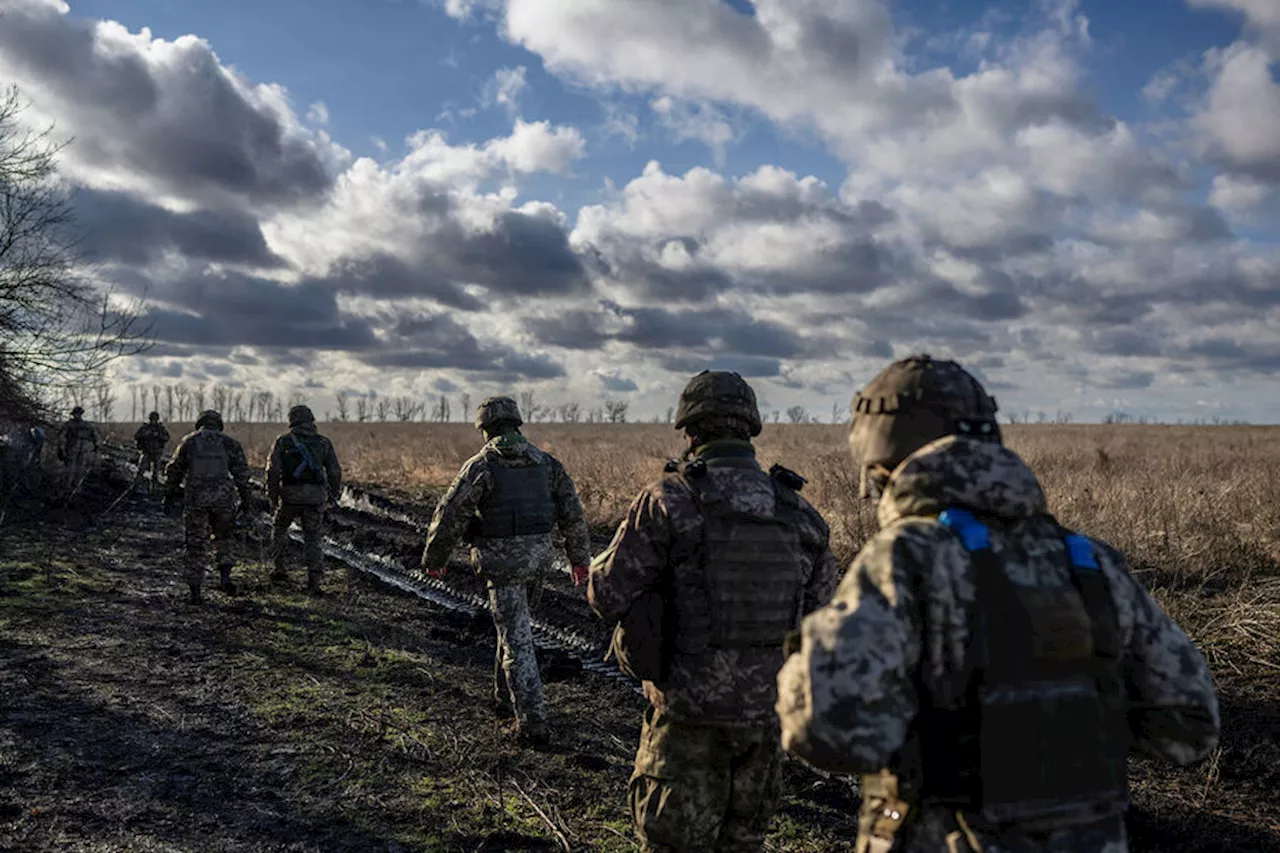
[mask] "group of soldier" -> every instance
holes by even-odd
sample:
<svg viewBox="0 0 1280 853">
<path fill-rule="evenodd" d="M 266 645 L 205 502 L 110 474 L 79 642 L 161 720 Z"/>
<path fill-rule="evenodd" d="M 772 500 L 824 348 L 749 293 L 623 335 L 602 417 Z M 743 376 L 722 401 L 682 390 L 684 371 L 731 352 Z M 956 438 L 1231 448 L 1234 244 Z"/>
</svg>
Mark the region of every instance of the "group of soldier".
<svg viewBox="0 0 1280 853">
<path fill-rule="evenodd" d="M 892 363 L 855 396 L 849 441 L 865 498 L 875 500 L 880 528 L 842 577 L 830 548 L 828 523 L 800 494 L 805 479 L 778 464 L 765 472 L 751 442 L 763 429 L 754 391 L 736 372 L 703 371 L 682 392 L 674 425 L 688 440 L 683 456 L 636 496 L 607 549 L 592 559 L 588 526 L 572 480 L 559 461 L 524 437 L 518 405 L 507 396 L 484 399 L 475 418 L 486 443 L 463 467 L 434 511 L 421 562 L 424 575 L 441 578 L 457 545 L 469 543 L 472 567 L 486 583 L 497 636 L 493 706 L 525 746 L 547 744 L 551 731 L 529 615 L 556 556 L 558 528 L 575 586 L 585 584 L 588 603 L 615 630 L 610 653 L 641 682 L 648 703 L 627 796 L 643 851 L 760 851 L 780 798 L 784 752 L 821 769 L 860 777 L 862 800 L 856 849 L 862 853 L 1024 853 L 1125 852 L 1128 754 L 1134 748 L 1183 766 L 1205 757 L 1217 743 L 1221 719 L 1205 658 L 1128 570 L 1122 553 L 1057 523 L 1034 473 L 1002 441 L 995 400 L 959 364 L 918 355 Z M 223 590 L 233 592 L 228 534 L 237 508 L 250 506 L 246 457 L 216 412 L 204 412 L 166 468 L 166 503 L 172 506 L 183 483 L 188 582 L 197 603 L 212 540 Z M 324 513 L 342 490 L 338 457 L 307 407 L 296 407 L 272 449 L 266 488 L 274 511 L 274 580 L 284 579 L 283 546 L 291 522 L 302 522 L 310 592 L 320 593 Z M 161 453 L 168 436 L 155 416 L 136 436 L 144 461 Z M 77 428 L 76 448 L 97 436 Z"/>
</svg>

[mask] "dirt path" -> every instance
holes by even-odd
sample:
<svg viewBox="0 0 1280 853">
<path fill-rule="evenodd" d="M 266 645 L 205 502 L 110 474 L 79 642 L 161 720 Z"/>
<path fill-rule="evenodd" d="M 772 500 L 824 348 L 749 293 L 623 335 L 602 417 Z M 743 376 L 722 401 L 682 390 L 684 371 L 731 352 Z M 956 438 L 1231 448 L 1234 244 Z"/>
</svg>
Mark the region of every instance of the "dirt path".
<svg viewBox="0 0 1280 853">
<path fill-rule="evenodd" d="M 516 749 L 507 725 L 490 718 L 492 627 L 486 619 L 447 614 L 331 564 L 323 600 L 267 586 L 260 541 L 248 530 L 239 539 L 241 595 L 231 599 L 211 590 L 204 608 L 186 606 L 179 559 L 180 526 L 148 502 L 130 498 L 112 516 L 112 527 L 91 523 L 114 494 L 91 492 L 84 497 L 89 513 L 42 514 L 0 531 L 0 853 L 106 851 L 479 851 L 634 850 L 624 794 L 643 704 L 627 686 L 585 673 L 568 657 L 542 656 L 549 701 L 556 710 L 554 746 L 542 751 Z M 1266 690 L 1250 695 L 1243 687 L 1225 697 L 1229 737 L 1218 769 L 1176 773 L 1135 761 L 1134 850 L 1280 850 L 1280 828 L 1275 825 L 1275 704 Z M 769 842 L 771 851 L 851 851 L 857 806 L 848 788 L 790 765 L 788 795 Z"/>
</svg>

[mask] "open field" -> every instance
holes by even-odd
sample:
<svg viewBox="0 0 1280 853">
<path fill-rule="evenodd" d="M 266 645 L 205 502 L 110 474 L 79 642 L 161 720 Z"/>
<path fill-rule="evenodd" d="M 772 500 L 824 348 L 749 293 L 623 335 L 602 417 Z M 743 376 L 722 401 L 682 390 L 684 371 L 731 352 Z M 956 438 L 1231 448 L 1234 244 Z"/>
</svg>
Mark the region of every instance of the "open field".
<svg viewBox="0 0 1280 853">
<path fill-rule="evenodd" d="M 92 519 L 120 486 L 118 481 L 90 496 L 86 515 L 44 513 L 25 529 L 8 522 L 0 535 L 0 642 L 21 652 L 0 663 L 0 686 L 13 687 L 0 709 L 0 822 L 0 850 L 588 850 L 632 850 L 624 809 L 626 766 L 639 724 L 638 699 L 552 655 L 542 658 L 563 747 L 544 755 L 515 751 L 482 713 L 492 651 L 491 629 L 404 599 L 354 573 L 331 572 L 336 597 L 319 603 L 266 587 L 260 530 L 244 533 L 239 551 L 248 597 L 215 600 L 200 614 L 181 605 L 180 526 L 132 498 L 109 525 Z M 1135 571 L 1205 650 L 1212 663 L 1223 707 L 1223 745 L 1209 761 L 1183 771 L 1134 758 L 1133 850 L 1280 850 L 1280 449 L 1280 428 L 1081 426 L 1011 427 L 1007 439 L 1040 474 L 1061 521 L 1126 549 Z M 351 482 L 390 496 L 419 520 L 480 440 L 466 424 L 322 424 L 338 446 Z M 681 450 L 677 433 L 662 425 L 603 426 L 531 424 L 525 432 L 564 461 L 583 495 L 600 547 L 640 483 L 660 475 L 662 461 Z M 846 561 L 874 527 L 873 512 L 856 494 L 856 477 L 839 426 L 769 426 L 758 442 L 763 463 L 780 461 L 811 479 L 805 492 L 831 521 L 837 553 Z M 773 850 L 843 850 L 852 836 L 850 795 L 793 767 L 787 803 L 770 842 Z M 372 547 L 408 568 L 421 550 L 421 532 L 347 510 L 335 520 L 334 535 L 357 548 Z M 565 577 L 552 577 L 539 612 L 590 630 L 592 616 Z M 279 425 L 231 425 L 259 465 Z M 455 570 L 448 582 L 462 592 L 478 592 L 474 576 Z M 83 724 L 61 725 L 70 701 Z M 144 727 L 139 737 L 117 733 L 122 724 Z M 80 821 L 112 841 L 95 843 Z"/>
</svg>

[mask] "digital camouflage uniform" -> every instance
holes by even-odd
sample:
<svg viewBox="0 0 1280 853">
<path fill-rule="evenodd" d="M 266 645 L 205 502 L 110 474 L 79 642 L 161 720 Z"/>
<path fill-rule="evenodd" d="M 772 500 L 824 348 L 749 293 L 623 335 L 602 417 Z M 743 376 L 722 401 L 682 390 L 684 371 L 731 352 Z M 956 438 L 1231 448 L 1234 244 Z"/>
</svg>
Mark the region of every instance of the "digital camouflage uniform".
<svg viewBox="0 0 1280 853">
<path fill-rule="evenodd" d="M 153 494 L 159 489 L 163 453 L 170 439 L 170 434 L 156 416 L 148 423 L 143 425 L 135 432 L 134 439 L 139 454 L 134 482 L 135 484 L 151 476 L 148 485 L 149 493 Z"/>
<path fill-rule="evenodd" d="M 557 459 L 536 447 L 514 428 L 492 438 L 463 467 L 435 510 L 422 559 L 423 570 L 434 572 L 444 569 L 457 542 L 470 538 L 472 566 L 487 583 L 490 606 L 497 632 L 494 702 L 498 711 L 514 710 L 520 733 L 544 738 L 548 716 L 535 651 L 530 618 L 530 594 L 537 595 L 543 578 L 556 562 L 556 547 L 551 532 L 491 538 L 475 531 L 494 488 L 494 469 L 498 466 L 513 468 L 540 466 L 546 470 L 555 525 L 563 535 L 565 553 L 572 566 L 585 566 L 590 560 L 589 530 L 574 484 Z"/>
<path fill-rule="evenodd" d="M 783 661 L 783 630 L 773 646 L 721 648 L 713 645 L 693 654 L 673 653 L 663 680 L 642 682 L 649 703 L 629 787 L 629 804 L 644 851 L 759 851 L 781 793 L 781 755 L 775 709 L 777 671 Z M 593 562 L 588 591 L 590 604 L 607 622 L 616 622 L 646 593 L 670 583 L 677 599 L 696 595 L 703 574 L 698 552 L 704 529 L 703 511 L 687 483 L 674 473 L 650 485 L 636 497 L 607 550 Z M 749 441 L 719 440 L 698 449 L 693 460 L 705 465 L 705 475 L 734 510 L 768 516 L 778 512 L 774 478 L 760 469 Z M 801 610 L 807 613 L 827 602 L 836 584 L 836 565 L 828 546 L 828 528 L 817 512 L 798 496 Z"/>
<path fill-rule="evenodd" d="M 891 849 L 871 844 L 881 816 L 892 817 L 894 853 L 944 853 L 979 849 L 987 853 L 1125 853 L 1123 755 L 1125 740 L 1180 765 L 1202 758 L 1217 743 L 1219 715 L 1208 667 L 1194 645 L 1129 573 L 1122 555 L 1105 544 L 1080 537 L 1105 582 L 1102 595 L 1114 617 L 1118 707 L 1120 791 L 1112 809 L 1099 809 L 1104 816 L 1035 827 L 986 819 L 974 800 L 935 798 L 916 772 L 955 756 L 955 731 L 928 723 L 972 703 L 972 677 L 982 666 L 976 632 L 1000 630 L 974 621 L 980 566 L 963 538 L 939 520 L 939 513 L 960 508 L 985 521 L 991 570 L 1002 573 L 1016 588 L 1060 602 L 1079 584 L 1062 530 L 1047 512 L 1044 494 L 1034 474 L 1019 457 L 996 441 L 953 435 L 932 440 L 905 459 L 883 480 L 878 512 L 881 530 L 858 555 L 830 604 L 804 619 L 800 651 L 789 659 L 777 678 L 783 747 L 819 767 L 833 771 L 865 774 L 859 850 Z M 1079 732 L 1083 748 L 1105 756 L 1107 747 L 1092 730 Z M 1007 731 L 993 728 L 982 735 L 1008 745 Z M 931 752 L 925 739 L 931 736 L 951 745 Z M 886 781 L 920 790 L 913 795 L 886 787 Z M 1004 623 L 1021 615 L 1008 610 L 993 617 Z M 1045 642 L 1040 635 L 1023 639 L 1024 649 Z M 901 826 L 900 800 L 910 805 Z M 992 780 L 978 775 L 979 788 Z"/>
<path fill-rule="evenodd" d="M 273 580 L 280 581 L 286 578 L 285 551 L 288 539 L 288 531 L 295 518 L 301 523 L 304 540 L 304 559 L 308 573 L 308 586 L 314 592 L 318 592 L 324 564 L 322 547 L 326 504 L 338 500 L 342 487 L 342 470 L 335 450 L 329 439 L 319 434 L 311 411 L 304 405 L 290 411 L 290 430 L 275 440 L 266 471 L 266 484 L 269 500 L 274 512 L 272 544 Z"/>
<path fill-rule="evenodd" d="M 61 431 L 58 457 L 65 463 L 64 482 L 66 491 L 71 492 L 79 488 L 86 477 L 99 444 L 99 438 L 96 428 L 80 416 L 82 410 L 77 407 L 71 419 L 65 422 Z"/>
<path fill-rule="evenodd" d="M 241 443 L 221 432 L 222 419 L 201 417 L 197 430 L 181 438 L 166 469 L 166 505 L 170 506 L 185 483 L 183 514 L 186 560 L 186 575 L 193 601 L 198 601 L 205 571 L 208 565 L 210 539 L 214 542 L 221 583 L 224 591 L 232 591 L 230 573 L 234 564 L 230 536 L 234 526 L 238 494 L 241 505 L 247 503 L 250 496 L 249 469 Z"/>
</svg>

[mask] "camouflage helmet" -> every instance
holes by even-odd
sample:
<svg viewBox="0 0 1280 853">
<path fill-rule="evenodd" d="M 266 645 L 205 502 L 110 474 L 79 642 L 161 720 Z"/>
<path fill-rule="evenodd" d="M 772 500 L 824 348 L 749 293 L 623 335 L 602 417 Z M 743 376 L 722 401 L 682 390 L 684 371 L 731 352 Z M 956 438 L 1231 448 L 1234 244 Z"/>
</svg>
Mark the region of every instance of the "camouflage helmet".
<svg viewBox="0 0 1280 853">
<path fill-rule="evenodd" d="M 478 406 L 475 419 L 475 428 L 483 430 L 502 424 L 508 424 L 519 427 L 523 422 L 516 401 L 509 397 L 503 396 L 495 396 L 484 399 Z"/>
<path fill-rule="evenodd" d="M 291 407 L 288 413 L 288 423 L 291 428 L 294 427 L 315 422 L 315 417 L 311 409 L 305 405 L 296 405 Z"/>
<path fill-rule="evenodd" d="M 152 411 L 149 415 L 149 421 L 156 422 L 160 420 L 160 414 L 156 411 Z"/>
<path fill-rule="evenodd" d="M 206 427 L 221 431 L 225 427 L 221 414 L 215 410 L 205 410 L 199 416 L 194 426 L 198 430 Z"/>
<path fill-rule="evenodd" d="M 855 396 L 852 404 L 853 419 L 849 437 L 850 448 L 861 469 L 862 495 L 871 496 L 875 486 L 882 487 L 889 473 L 910 455 L 934 440 L 951 434 L 998 442 L 1002 440 L 996 419 L 997 403 L 974 377 L 954 361 L 938 360 L 922 353 L 894 362 L 875 377 Z"/>
<path fill-rule="evenodd" d="M 748 383 L 736 372 L 704 370 L 691 379 L 681 394 L 674 425 L 678 431 L 705 418 L 715 416 L 739 419 L 748 427 L 751 436 L 756 436 L 761 432 L 762 422 L 754 392 Z"/>
<path fill-rule="evenodd" d="M 82 406 L 76 405 L 71 411 L 71 417 L 77 417 L 83 415 L 85 410 Z"/>
</svg>

